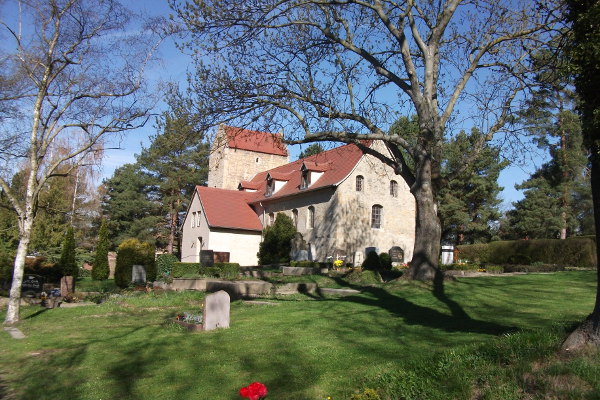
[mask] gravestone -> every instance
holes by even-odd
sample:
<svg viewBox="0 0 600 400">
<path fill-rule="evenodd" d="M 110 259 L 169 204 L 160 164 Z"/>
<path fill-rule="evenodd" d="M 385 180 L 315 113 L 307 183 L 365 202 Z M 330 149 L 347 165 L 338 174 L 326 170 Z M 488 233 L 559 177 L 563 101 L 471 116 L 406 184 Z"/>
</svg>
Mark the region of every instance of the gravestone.
<svg viewBox="0 0 600 400">
<path fill-rule="evenodd" d="M 23 278 L 22 285 L 22 294 L 34 294 L 41 293 L 43 288 L 43 280 L 44 280 L 42 276 L 30 274 L 26 274 Z"/>
<path fill-rule="evenodd" d="M 73 276 L 64 276 L 61 278 L 60 285 L 61 285 L 60 292 L 61 296 L 64 297 L 70 294 L 74 293 L 75 287 L 75 281 Z"/>
<path fill-rule="evenodd" d="M 108 254 L 109 274 L 109 279 L 114 279 L 114 275 L 116 266 L 116 252 L 109 252 Z"/>
<path fill-rule="evenodd" d="M 454 263 L 454 246 L 449 245 L 451 246 L 442 246 L 441 253 L 441 264 L 445 265 Z"/>
<path fill-rule="evenodd" d="M 230 259 L 230 252 L 221 252 L 213 251 L 213 261 L 217 263 L 229 263 Z"/>
<path fill-rule="evenodd" d="M 293 261 L 305 261 L 309 260 L 308 246 L 301 233 L 297 232 L 291 242 L 290 259 Z"/>
<path fill-rule="evenodd" d="M 354 257 L 353 262 L 354 266 L 358 267 L 361 266 L 364 260 L 363 252 L 359 251 L 358 251 L 354 253 Z"/>
<path fill-rule="evenodd" d="M 379 254 L 379 249 L 376 247 L 366 247 L 364 253 L 367 257 L 370 252 L 374 252 L 378 254 Z"/>
<path fill-rule="evenodd" d="M 205 296 L 203 314 L 203 327 L 205 331 L 221 328 L 229 328 L 230 322 L 230 297 L 228 293 L 222 290 Z"/>
<path fill-rule="evenodd" d="M 140 265 L 133 265 L 132 268 L 132 283 L 141 284 L 145 284 L 146 282 L 146 270 L 144 266 Z"/>
<path fill-rule="evenodd" d="M 200 253 L 200 265 L 207 267 L 210 267 L 214 265 L 214 254 L 213 250 L 201 250 Z"/>
<path fill-rule="evenodd" d="M 392 264 L 393 263 L 403 263 L 404 261 L 404 252 L 402 248 L 398 246 L 393 246 L 388 252 L 390 256 Z"/>
</svg>

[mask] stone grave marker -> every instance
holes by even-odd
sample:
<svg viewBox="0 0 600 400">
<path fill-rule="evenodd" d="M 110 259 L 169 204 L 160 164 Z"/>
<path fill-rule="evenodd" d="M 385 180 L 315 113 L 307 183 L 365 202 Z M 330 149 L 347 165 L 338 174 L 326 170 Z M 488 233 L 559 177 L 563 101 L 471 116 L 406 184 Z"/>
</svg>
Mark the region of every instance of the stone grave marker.
<svg viewBox="0 0 600 400">
<path fill-rule="evenodd" d="M 203 327 L 205 331 L 221 328 L 229 328 L 230 322 L 230 297 L 228 293 L 222 290 L 205 296 L 203 314 Z"/>
<path fill-rule="evenodd" d="M 64 297 L 75 292 L 75 281 L 73 276 L 64 276 L 61 278 L 60 285 L 60 293 L 62 297 Z"/>
<path fill-rule="evenodd" d="M 392 246 L 394 247 L 390 248 L 389 253 L 391 260 L 392 263 L 403 263 L 404 261 L 404 252 L 402 248 L 398 246 Z"/>
<path fill-rule="evenodd" d="M 133 265 L 132 268 L 132 283 L 141 284 L 145 284 L 146 282 L 146 270 L 144 266 L 140 265 Z"/>
<path fill-rule="evenodd" d="M 31 274 L 27 274 L 23 276 L 22 287 L 22 293 L 28 295 L 34 295 L 42 292 L 43 286 L 43 282 L 44 280 L 42 276 Z"/>
<path fill-rule="evenodd" d="M 214 264 L 214 254 L 213 250 L 201 250 L 200 253 L 200 265 L 207 267 L 213 266 Z"/>
</svg>

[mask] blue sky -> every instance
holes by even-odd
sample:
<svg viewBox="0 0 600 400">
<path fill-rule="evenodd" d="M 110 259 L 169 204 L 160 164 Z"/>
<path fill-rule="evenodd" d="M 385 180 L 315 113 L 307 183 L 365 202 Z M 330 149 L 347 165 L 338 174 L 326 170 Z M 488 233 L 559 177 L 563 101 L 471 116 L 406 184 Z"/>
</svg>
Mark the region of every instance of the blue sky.
<svg viewBox="0 0 600 400">
<path fill-rule="evenodd" d="M 180 82 L 183 89 L 186 85 L 186 74 L 191 65 L 191 59 L 176 49 L 172 38 L 168 38 L 160 45 L 158 56 L 160 61 L 153 65 L 146 72 L 151 88 L 157 88 L 160 83 L 169 81 Z M 140 152 L 143 146 L 149 146 L 149 136 L 155 134 L 154 118 L 150 118 L 145 127 L 131 132 L 121 140 L 109 143 L 107 147 L 119 147 L 119 149 L 107 150 L 105 156 L 101 173 L 102 178 L 110 177 L 116 168 L 124 164 L 134 162 L 136 154 Z M 540 154 L 531 154 L 520 157 L 521 161 L 506 168 L 500 176 L 499 183 L 504 189 L 501 195 L 504 210 L 511 208 L 511 203 L 523 197 L 521 193 L 514 188 L 515 183 L 519 183 L 528 178 L 529 174 L 535 170 L 543 161 L 544 156 Z M 149 16 L 166 16 L 171 12 L 166 0 L 137 0 L 127 4 L 136 11 Z M 291 158 L 295 159 L 300 151 L 299 146 L 295 146 L 291 149 Z M 159 103 L 154 111 L 158 115 L 165 107 L 164 103 Z M 7 3 L 8 7 L 2 10 L 11 12 L 11 3 Z"/>
</svg>

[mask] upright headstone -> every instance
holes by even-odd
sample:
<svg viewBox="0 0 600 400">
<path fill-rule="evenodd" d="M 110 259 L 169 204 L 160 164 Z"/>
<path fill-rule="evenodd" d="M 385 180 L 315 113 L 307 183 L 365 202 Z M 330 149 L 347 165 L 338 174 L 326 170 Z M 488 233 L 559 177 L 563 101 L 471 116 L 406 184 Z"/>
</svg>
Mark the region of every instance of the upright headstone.
<svg viewBox="0 0 600 400">
<path fill-rule="evenodd" d="M 116 252 L 109 252 L 108 254 L 109 274 L 109 279 L 114 279 L 114 275 L 116 266 Z"/>
<path fill-rule="evenodd" d="M 222 290 L 208 295 L 204 299 L 203 320 L 203 324 L 204 330 L 213 330 L 219 328 L 229 328 L 230 322 L 230 297 L 228 293 Z"/>
<path fill-rule="evenodd" d="M 140 265 L 133 265 L 132 268 L 132 283 L 141 284 L 145 284 L 146 282 L 146 270 L 144 266 Z"/>
<path fill-rule="evenodd" d="M 38 275 L 27 274 L 23 276 L 22 287 L 22 293 L 25 295 L 34 295 L 42 292 L 43 288 L 43 277 Z"/>
<path fill-rule="evenodd" d="M 362 264 L 364 260 L 364 257 L 363 252 L 359 251 L 358 251 L 354 253 L 354 258 L 353 263 L 355 267 L 360 267 Z"/>
<path fill-rule="evenodd" d="M 441 253 L 441 262 L 443 265 L 452 264 L 454 261 L 454 246 L 442 246 Z"/>
<path fill-rule="evenodd" d="M 390 258 L 392 263 L 403 263 L 404 261 L 404 252 L 402 248 L 398 246 L 393 246 L 389 251 Z"/>
<path fill-rule="evenodd" d="M 73 276 L 62 276 L 60 283 L 61 287 L 60 285 L 61 296 L 64 297 L 75 292 L 75 281 Z"/>
<path fill-rule="evenodd" d="M 299 232 L 297 232 L 291 242 L 290 259 L 293 261 L 304 261 L 309 260 L 309 256 L 308 247 L 306 242 L 303 238 L 302 234 Z"/>
<path fill-rule="evenodd" d="M 213 266 L 214 264 L 214 254 L 213 250 L 201 250 L 200 253 L 200 265 L 207 267 Z"/>
</svg>

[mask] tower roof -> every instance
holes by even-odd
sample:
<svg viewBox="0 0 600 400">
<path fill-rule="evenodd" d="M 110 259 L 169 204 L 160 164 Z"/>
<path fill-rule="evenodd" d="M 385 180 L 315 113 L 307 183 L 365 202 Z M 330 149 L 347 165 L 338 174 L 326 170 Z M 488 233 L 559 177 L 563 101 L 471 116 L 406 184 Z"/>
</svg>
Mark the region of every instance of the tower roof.
<svg viewBox="0 0 600 400">
<path fill-rule="evenodd" d="M 269 154 L 284 156 L 288 155 L 287 147 L 282 141 L 281 135 L 266 132 L 254 131 L 241 128 L 227 126 L 223 126 L 227 139 L 227 144 L 229 148 L 245 150 Z"/>
</svg>

